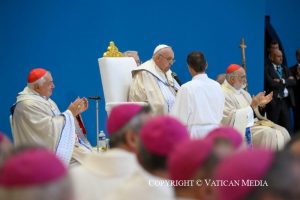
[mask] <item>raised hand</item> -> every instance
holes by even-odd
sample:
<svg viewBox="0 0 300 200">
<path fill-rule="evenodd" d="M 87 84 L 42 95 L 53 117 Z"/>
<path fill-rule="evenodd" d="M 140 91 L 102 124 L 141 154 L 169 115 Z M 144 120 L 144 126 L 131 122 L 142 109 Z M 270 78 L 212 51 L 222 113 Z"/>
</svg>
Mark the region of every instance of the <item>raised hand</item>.
<svg viewBox="0 0 300 200">
<path fill-rule="evenodd" d="M 267 95 L 260 96 L 259 102 L 259 106 L 262 106 L 263 107 L 271 101 L 273 97 L 273 91 L 271 92 Z"/>
<path fill-rule="evenodd" d="M 260 102 L 263 95 L 264 97 L 265 93 L 263 92 L 258 93 L 255 97 L 254 95 L 252 98 L 252 101 L 250 105 L 253 109 L 257 108 L 260 104 Z"/>
<path fill-rule="evenodd" d="M 80 98 L 78 97 L 74 102 L 69 105 L 68 110 L 70 110 L 72 113 L 74 117 L 83 112 L 86 110 L 87 110 L 88 106 L 88 100 L 85 98 Z"/>
<path fill-rule="evenodd" d="M 251 106 L 254 110 L 257 106 L 263 107 L 271 101 L 273 97 L 273 92 L 272 92 L 267 95 L 265 95 L 265 90 L 264 92 L 260 92 L 255 96 L 252 98 Z"/>
</svg>

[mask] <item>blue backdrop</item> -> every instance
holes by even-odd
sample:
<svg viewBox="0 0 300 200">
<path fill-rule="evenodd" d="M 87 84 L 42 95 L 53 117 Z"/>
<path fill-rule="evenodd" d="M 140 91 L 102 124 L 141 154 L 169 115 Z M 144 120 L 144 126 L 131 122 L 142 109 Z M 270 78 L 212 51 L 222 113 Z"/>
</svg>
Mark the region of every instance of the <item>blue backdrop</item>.
<svg viewBox="0 0 300 200">
<path fill-rule="evenodd" d="M 77 96 L 87 96 L 98 95 L 104 98 L 97 60 L 106 51 L 109 41 L 114 41 L 121 51 L 129 50 L 138 50 L 142 61 L 149 59 L 156 45 L 163 43 L 173 46 L 176 62 L 172 68 L 184 82 L 191 80 L 185 63 L 186 55 L 193 50 L 203 51 L 208 61 L 208 75 L 213 78 L 224 72 L 229 63 L 241 63 L 241 52 L 239 46 L 241 38 L 245 38 L 247 46 L 246 52 L 248 81 L 250 94 L 254 94 L 263 89 L 264 25 L 265 15 L 271 15 L 271 22 L 278 33 L 286 50 L 287 59 L 289 64 L 294 64 L 294 50 L 300 46 L 298 38 L 300 31 L 298 24 L 300 3 L 296 0 L 226 0 L 204 0 L 177 1 L 143 1 L 137 0 L 123 1 L 119 0 L 109 1 L 88 0 L 84 1 L 74 1 L 63 0 L 59 1 L 33 0 L 1 0 L 0 5 L 0 64 L 1 68 L 0 129 L 11 136 L 11 132 L 8 119 L 10 106 L 15 102 L 16 95 L 25 85 L 28 72 L 34 67 L 43 67 L 49 69 L 52 73 L 56 87 L 52 98 L 63 112 Z M 89 110 L 84 113 L 83 117 L 89 134 L 88 138 L 95 144 L 96 123 L 94 102 L 90 102 Z M 104 107 L 104 99 L 100 103 L 100 128 L 105 130 L 106 114 Z"/>
</svg>

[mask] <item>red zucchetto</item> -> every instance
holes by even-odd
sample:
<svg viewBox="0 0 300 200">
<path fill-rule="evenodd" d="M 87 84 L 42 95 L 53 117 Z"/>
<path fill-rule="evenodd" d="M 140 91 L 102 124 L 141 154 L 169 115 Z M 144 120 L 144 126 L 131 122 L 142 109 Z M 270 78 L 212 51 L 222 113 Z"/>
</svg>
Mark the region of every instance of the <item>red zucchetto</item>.
<svg viewBox="0 0 300 200">
<path fill-rule="evenodd" d="M 229 74 L 235 71 L 241 69 L 239 68 L 243 68 L 239 65 L 235 64 L 230 64 L 232 65 L 229 65 L 226 71 L 226 74 Z"/>
<path fill-rule="evenodd" d="M 43 77 L 47 72 L 48 71 L 42 68 L 34 68 L 36 69 L 32 69 L 29 74 L 28 76 L 27 83 L 32 83 Z"/>
</svg>

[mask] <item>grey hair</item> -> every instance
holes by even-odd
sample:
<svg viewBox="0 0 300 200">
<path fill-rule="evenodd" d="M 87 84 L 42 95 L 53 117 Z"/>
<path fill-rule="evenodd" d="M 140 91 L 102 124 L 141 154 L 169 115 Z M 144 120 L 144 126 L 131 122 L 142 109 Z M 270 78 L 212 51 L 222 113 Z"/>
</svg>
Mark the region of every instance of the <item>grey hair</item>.
<svg viewBox="0 0 300 200">
<path fill-rule="evenodd" d="M 34 89 L 34 86 L 37 85 L 41 86 L 42 85 L 45 83 L 46 79 L 45 80 L 46 75 L 49 75 L 47 74 L 51 75 L 51 72 L 47 71 L 44 76 L 37 80 L 31 83 L 27 83 L 27 87 L 32 88 L 30 89 Z"/>
<path fill-rule="evenodd" d="M 231 77 L 236 77 L 238 72 L 238 70 L 234 71 L 232 73 L 226 74 L 225 79 L 226 77 L 226 79 L 228 83 Z"/>
<path fill-rule="evenodd" d="M 110 147 L 113 148 L 119 145 L 120 144 L 124 143 L 125 139 L 125 135 L 127 131 L 131 129 L 134 132 L 138 134 L 138 133 L 140 130 L 145 121 L 143 120 L 141 116 L 144 114 L 148 114 L 152 111 L 151 110 L 150 106 L 146 105 L 148 106 L 143 106 L 143 107 L 139 113 L 135 116 L 125 125 L 119 130 L 115 132 L 110 134 L 109 139 L 110 137 Z"/>
<path fill-rule="evenodd" d="M 158 155 L 147 150 L 143 144 L 142 143 L 141 138 L 139 138 L 138 141 L 138 151 L 140 156 L 138 156 L 139 161 L 143 168 L 152 173 L 157 170 L 165 170 L 167 167 L 167 158 L 166 156 Z"/>
<path fill-rule="evenodd" d="M 136 54 L 137 56 L 138 52 L 133 50 L 127 50 L 129 51 L 125 51 L 123 54 L 126 56 L 129 56 L 131 54 Z"/>
<path fill-rule="evenodd" d="M 109 136 L 110 141 L 110 147 L 112 148 L 116 147 L 120 144 L 124 143 L 125 139 L 125 135 L 127 131 L 131 129 L 132 130 L 136 133 L 138 133 L 138 132 L 141 127 L 142 123 L 141 119 L 138 114 L 138 116 L 133 117 L 127 124 L 118 131 L 114 133 Z"/>
<path fill-rule="evenodd" d="M 71 186 L 71 180 L 68 174 L 67 176 L 62 177 L 59 179 L 45 184 L 37 185 L 26 187 L 17 187 L 7 188 L 1 187 L 0 190 L 0 199 L 15 200 L 17 200 L 21 198 L 23 199 L 42 200 L 54 200 L 52 199 L 61 200 L 70 199 L 73 195 L 73 190 Z"/>
</svg>

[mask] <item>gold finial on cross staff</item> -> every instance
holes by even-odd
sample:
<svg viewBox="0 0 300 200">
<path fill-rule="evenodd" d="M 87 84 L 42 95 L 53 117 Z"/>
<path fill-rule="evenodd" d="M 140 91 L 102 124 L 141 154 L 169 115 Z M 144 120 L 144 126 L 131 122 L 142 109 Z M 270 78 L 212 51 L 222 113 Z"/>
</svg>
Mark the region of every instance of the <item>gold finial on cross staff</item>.
<svg viewBox="0 0 300 200">
<path fill-rule="evenodd" d="M 242 66 L 245 70 L 246 72 L 246 61 L 245 50 L 247 46 L 246 47 L 244 37 L 242 37 L 240 45 L 242 56 Z"/>
</svg>

